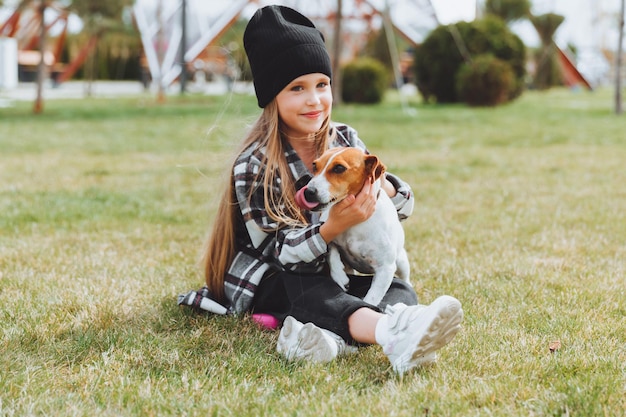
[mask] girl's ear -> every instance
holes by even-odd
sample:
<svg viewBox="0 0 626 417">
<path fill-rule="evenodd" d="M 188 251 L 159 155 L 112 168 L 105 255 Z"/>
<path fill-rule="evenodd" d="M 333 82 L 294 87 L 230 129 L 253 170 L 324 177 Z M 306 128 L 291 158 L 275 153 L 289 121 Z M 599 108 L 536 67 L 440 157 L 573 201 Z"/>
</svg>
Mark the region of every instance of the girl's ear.
<svg viewBox="0 0 626 417">
<path fill-rule="evenodd" d="M 365 158 L 365 162 L 366 172 L 368 175 L 373 177 L 373 180 L 378 180 L 386 170 L 385 165 L 381 162 L 379 160 L 375 155 L 367 155 Z"/>
</svg>

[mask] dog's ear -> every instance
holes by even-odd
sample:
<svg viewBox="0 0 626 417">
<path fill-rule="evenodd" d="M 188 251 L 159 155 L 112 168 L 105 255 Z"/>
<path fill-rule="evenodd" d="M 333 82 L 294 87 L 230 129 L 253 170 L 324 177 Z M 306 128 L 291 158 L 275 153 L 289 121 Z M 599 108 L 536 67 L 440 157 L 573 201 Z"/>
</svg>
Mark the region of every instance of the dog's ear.
<svg viewBox="0 0 626 417">
<path fill-rule="evenodd" d="M 374 155 L 367 155 L 365 158 L 365 162 L 366 172 L 368 176 L 372 176 L 374 180 L 378 180 L 386 170 L 386 166 Z"/>
<path fill-rule="evenodd" d="M 375 180 L 382 177 L 382 176 L 386 171 L 386 166 L 381 162 L 380 161 L 376 168 L 374 174 L 374 178 Z"/>
</svg>

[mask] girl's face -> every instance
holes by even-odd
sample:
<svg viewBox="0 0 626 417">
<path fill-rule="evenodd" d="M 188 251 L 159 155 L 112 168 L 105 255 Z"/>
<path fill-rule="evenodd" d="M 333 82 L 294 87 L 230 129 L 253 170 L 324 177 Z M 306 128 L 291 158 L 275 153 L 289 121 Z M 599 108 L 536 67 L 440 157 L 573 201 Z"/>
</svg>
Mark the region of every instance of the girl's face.
<svg viewBox="0 0 626 417">
<path fill-rule="evenodd" d="M 282 122 L 281 128 L 286 135 L 295 138 L 305 137 L 320 130 L 324 122 L 330 115 L 332 104 L 332 94 L 329 77 L 321 73 L 314 73 L 301 76 L 290 82 L 276 97 L 279 116 Z"/>
</svg>

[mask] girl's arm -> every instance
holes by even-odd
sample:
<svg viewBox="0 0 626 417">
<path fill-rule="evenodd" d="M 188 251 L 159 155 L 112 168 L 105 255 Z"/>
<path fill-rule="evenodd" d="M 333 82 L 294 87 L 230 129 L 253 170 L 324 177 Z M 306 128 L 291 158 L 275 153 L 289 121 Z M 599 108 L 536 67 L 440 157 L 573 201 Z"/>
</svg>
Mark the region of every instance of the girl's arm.
<svg viewBox="0 0 626 417">
<path fill-rule="evenodd" d="M 349 228 L 368 219 L 374 213 L 376 205 L 376 198 L 372 184 L 368 182 L 356 196 L 350 195 L 340 202 L 334 205 L 330 210 L 328 218 L 324 223 L 311 225 L 300 229 L 293 229 L 286 231 L 278 231 L 277 259 L 284 265 L 290 265 L 302 267 L 304 263 L 315 268 L 320 267 L 319 262 L 324 262 L 327 249 L 327 245 L 337 236 Z"/>
<path fill-rule="evenodd" d="M 234 177 L 235 187 L 239 208 L 242 214 L 246 232 L 255 251 L 266 258 L 273 259 L 285 269 L 315 272 L 319 272 L 325 264 L 325 255 L 327 251 L 327 244 L 320 232 L 321 223 L 307 225 L 302 227 L 286 227 L 276 222 L 269 216 L 265 207 L 263 184 L 257 182 L 257 174 L 262 168 L 260 157 L 253 152 L 240 156 L 234 168 Z M 253 190 L 251 198 L 249 193 Z"/>
</svg>

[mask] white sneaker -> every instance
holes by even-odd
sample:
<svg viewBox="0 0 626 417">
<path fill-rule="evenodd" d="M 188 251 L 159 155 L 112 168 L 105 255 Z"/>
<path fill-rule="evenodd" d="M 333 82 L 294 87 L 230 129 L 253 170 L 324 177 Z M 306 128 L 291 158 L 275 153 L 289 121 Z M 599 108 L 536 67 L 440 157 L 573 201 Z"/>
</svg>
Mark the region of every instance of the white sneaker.
<svg viewBox="0 0 626 417">
<path fill-rule="evenodd" d="M 423 366 L 428 366 L 432 365 L 436 362 L 438 357 L 436 352 L 432 351 L 417 359 L 416 365 Z M 383 312 L 388 315 L 390 315 L 400 310 L 409 307 L 403 303 L 398 303 L 394 305 L 387 305 Z M 411 307 L 416 310 L 423 309 L 429 306 L 419 304 Z"/>
<path fill-rule="evenodd" d="M 279 334 L 277 345 L 277 351 L 285 355 L 289 359 L 295 355 L 294 349 L 298 347 L 298 335 L 303 326 L 303 324 L 291 316 L 285 318 Z"/>
<path fill-rule="evenodd" d="M 289 360 L 297 360 L 302 359 L 320 363 L 330 362 L 336 357 L 341 354 L 356 352 L 357 348 L 353 346 L 348 346 L 342 338 L 335 334 L 327 330 L 319 328 L 312 323 L 303 324 L 291 316 L 288 316 L 284 321 L 283 326 L 280 332 L 277 344 L 277 351 L 283 355 Z"/>
<path fill-rule="evenodd" d="M 386 308 L 386 322 L 380 323 L 385 327 L 377 330 L 377 340 L 383 339 L 381 344 L 392 365 L 394 371 L 401 374 L 417 366 L 423 366 L 433 363 L 436 359 L 436 351 L 451 341 L 459 330 L 463 315 L 460 302 L 455 298 L 448 296 L 441 296 L 428 306 L 419 305 L 415 306 L 407 306 L 403 304 L 399 304 Z"/>
</svg>

